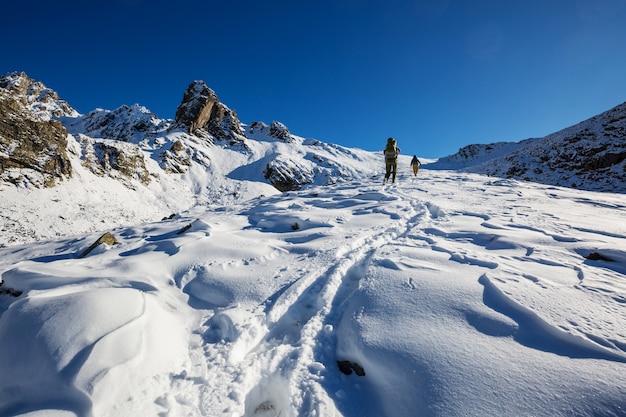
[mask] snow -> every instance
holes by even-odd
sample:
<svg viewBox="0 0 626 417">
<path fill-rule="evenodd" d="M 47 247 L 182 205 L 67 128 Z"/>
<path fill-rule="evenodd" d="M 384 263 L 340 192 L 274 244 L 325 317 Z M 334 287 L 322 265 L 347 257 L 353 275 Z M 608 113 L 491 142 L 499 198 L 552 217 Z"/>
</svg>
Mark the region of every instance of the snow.
<svg viewBox="0 0 626 417">
<path fill-rule="evenodd" d="M 450 171 L 421 169 L 417 177 L 408 174 L 408 155 L 403 157 L 398 183 L 382 186 L 382 177 L 256 197 L 230 204 L 199 205 L 168 220 L 124 224 L 111 230 L 118 244 L 100 246 L 83 259 L 78 256 L 102 235 L 102 229 L 0 248 L 0 416 L 56 417 L 61 416 L 257 416 L 621 416 L 626 415 L 626 201 L 623 194 L 596 193 Z M 37 206 L 41 227 L 54 227 L 55 204 L 71 204 L 81 197 L 57 187 L 45 193 L 61 193 L 56 203 L 51 196 Z M 124 210 L 154 218 L 153 207 L 129 197 Z M 91 205 L 91 218 L 110 221 L 99 204 Z M 233 179 L 215 177 L 212 187 L 232 187 Z M 344 361 L 352 374 L 341 373 L 337 361 Z M 30 214 L 15 211 L 15 221 Z M 17 297 L 7 294 L 8 289 L 23 292 Z"/>
</svg>

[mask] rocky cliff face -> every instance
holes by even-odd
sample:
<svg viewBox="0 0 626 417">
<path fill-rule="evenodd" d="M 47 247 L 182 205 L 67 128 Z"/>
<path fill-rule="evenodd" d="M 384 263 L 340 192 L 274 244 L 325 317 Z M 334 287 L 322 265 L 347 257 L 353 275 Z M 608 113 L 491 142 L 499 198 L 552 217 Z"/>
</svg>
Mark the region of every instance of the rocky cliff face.
<svg viewBox="0 0 626 417">
<path fill-rule="evenodd" d="M 82 151 L 82 165 L 93 173 L 100 176 L 107 176 L 117 179 L 130 188 L 134 188 L 131 180 L 136 180 L 145 185 L 149 184 L 151 180 L 150 173 L 147 168 L 143 153 L 140 148 L 136 145 L 108 139 L 94 139 L 84 135 L 78 136 Z"/>
<path fill-rule="evenodd" d="M 0 180 L 22 186 L 49 187 L 54 186 L 57 180 L 71 177 L 72 173 L 71 163 L 67 154 L 67 131 L 60 122 L 39 116 L 30 110 L 25 96 L 16 95 L 8 90 L 0 88 Z"/>
<path fill-rule="evenodd" d="M 21 186 L 50 187 L 55 185 L 58 180 L 68 179 L 73 175 L 68 146 L 68 131 L 65 124 L 80 146 L 80 150 L 75 150 L 80 159 L 80 163 L 96 175 L 119 179 L 125 185 L 131 188 L 133 179 L 145 184 L 151 182 L 141 147 L 133 142 L 140 142 L 162 130 L 169 124 L 156 118 L 151 112 L 140 106 L 123 106 L 114 111 L 97 109 L 82 117 L 53 91 L 22 73 L 12 73 L 0 78 L 0 180 Z"/>
</svg>

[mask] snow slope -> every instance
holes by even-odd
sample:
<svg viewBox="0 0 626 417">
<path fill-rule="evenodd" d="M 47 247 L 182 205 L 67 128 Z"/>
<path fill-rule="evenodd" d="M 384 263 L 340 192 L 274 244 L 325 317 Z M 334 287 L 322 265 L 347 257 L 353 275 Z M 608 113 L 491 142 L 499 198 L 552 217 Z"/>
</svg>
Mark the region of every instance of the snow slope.
<svg viewBox="0 0 626 417">
<path fill-rule="evenodd" d="M 428 165 L 428 169 L 455 169 L 498 177 L 530 181 L 591 191 L 603 191 L 624 193 L 626 189 L 626 102 L 596 116 L 541 138 L 528 139 L 518 142 L 500 142 L 488 144 L 472 144 L 460 149 L 458 153 L 442 158 Z"/>
<path fill-rule="evenodd" d="M 31 79 L 24 73 L 11 73 L 0 78 L 0 91 L 7 104 L 0 111 L 7 124 L 1 133 L 0 157 L 9 162 L 0 165 L 0 247 L 154 221 L 200 206 L 236 204 L 256 197 L 278 194 L 279 190 L 299 189 L 302 185 L 325 185 L 370 178 L 380 171 L 380 155 L 358 149 L 351 149 L 293 135 L 281 122 L 241 124 L 229 108 L 218 101 L 213 103 L 229 116 L 215 124 L 222 126 L 211 134 L 200 127 L 192 133 L 181 121 L 160 119 L 146 108 L 137 104 L 130 106 L 124 105 L 114 110 L 96 109 L 82 116 L 42 83 Z M 39 142 L 50 140 L 46 135 L 31 133 L 23 119 L 31 119 L 35 127 L 54 119 L 67 130 L 67 143 L 60 141 L 62 149 L 42 147 Z M 44 168 L 51 159 L 51 165 L 71 165 L 62 175 Z M 179 107 L 184 109 L 198 97 L 185 93 Z M 195 88 L 215 94 L 203 82 L 197 81 L 189 86 Z M 32 149 L 32 152 L 15 153 L 15 149 Z M 43 188 L 43 184 L 54 184 L 54 188 Z M 193 113 L 185 115 L 192 119 L 199 116 Z M 33 165 L 33 160 L 43 162 Z"/>
<path fill-rule="evenodd" d="M 195 206 L 236 204 L 259 196 L 267 196 L 280 193 L 264 176 L 264 168 L 269 162 L 283 158 L 284 164 L 293 166 L 294 173 L 306 166 L 311 174 L 311 183 L 320 185 L 370 177 L 381 171 L 379 155 L 359 149 L 352 149 L 294 136 L 292 142 L 284 143 L 262 133 L 254 133 L 245 143 L 246 149 L 213 142 L 178 131 L 169 132 L 165 129 L 151 135 L 144 135 L 140 145 L 150 180 L 147 185 L 135 178 L 129 178 L 114 170 L 104 174 L 95 173 L 85 165 L 84 146 L 78 142 L 98 141 L 124 148 L 137 145 L 98 136 L 101 131 L 89 131 L 93 138 L 81 133 L 84 129 L 80 121 L 73 120 L 74 126 L 66 118 L 65 123 L 69 126 L 68 147 L 73 173 L 72 179 L 61 181 L 53 188 L 18 187 L 0 181 L 0 247 L 26 243 L 85 232 L 104 231 L 113 227 L 134 225 L 159 220 L 190 209 Z M 178 140 L 184 143 L 191 160 L 185 173 L 167 173 L 159 164 L 162 153 Z M 145 109 L 133 105 L 129 116 L 124 112 L 94 111 L 87 117 L 97 119 L 94 114 L 116 114 L 108 126 L 109 130 L 124 131 L 125 126 L 150 115 Z M 133 137 L 131 133 L 125 132 L 126 137 Z M 118 112 L 129 118 L 124 119 Z"/>
<path fill-rule="evenodd" d="M 398 184 L 381 187 L 381 178 L 321 186 L 224 205 L 199 206 L 172 219 L 112 229 L 118 244 L 99 246 L 86 257 L 79 257 L 101 234 L 92 233 L 0 249 L 0 394 L 0 416 L 71 416 L 352 416 L 626 416 L 626 201 L 622 194 L 595 193 L 455 172 L 421 170 L 417 178 L 408 175 L 408 161 L 403 161 Z M 128 210 L 142 210 L 137 200 L 128 200 Z"/>
</svg>

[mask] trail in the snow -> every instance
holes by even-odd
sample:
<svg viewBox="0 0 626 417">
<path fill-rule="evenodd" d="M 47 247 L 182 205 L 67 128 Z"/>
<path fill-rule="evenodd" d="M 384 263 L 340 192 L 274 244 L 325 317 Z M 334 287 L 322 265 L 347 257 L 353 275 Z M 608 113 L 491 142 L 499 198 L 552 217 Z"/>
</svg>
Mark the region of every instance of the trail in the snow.
<svg viewBox="0 0 626 417">
<path fill-rule="evenodd" d="M 365 230 L 360 234 L 352 236 L 347 244 L 343 238 L 321 256 L 323 265 L 330 265 L 320 274 L 308 278 L 306 286 L 292 286 L 277 301 L 272 310 L 285 311 L 278 320 L 268 325 L 266 338 L 252 353 L 255 362 L 261 364 L 258 384 L 252 388 L 246 399 L 246 416 L 258 415 L 260 411 L 277 411 L 266 415 L 289 415 L 288 406 L 298 415 L 327 415 L 332 411 L 319 408 L 332 402 L 320 400 L 329 395 L 324 386 L 324 378 L 330 373 L 336 372 L 337 357 L 334 350 L 333 321 L 341 318 L 340 310 L 343 303 L 357 287 L 371 253 L 394 238 L 397 233 L 396 227 L 380 231 Z M 373 201 L 365 210 L 377 210 L 395 220 L 395 215 L 378 206 L 378 201 Z M 280 387 L 289 389 L 281 399 Z M 266 363 L 271 364 L 268 368 L 262 366 Z"/>
<path fill-rule="evenodd" d="M 535 303 L 551 295 L 549 290 L 591 291 L 599 284 L 580 261 L 581 244 L 568 236 L 569 226 L 564 222 L 556 221 L 533 205 L 529 194 L 539 192 L 529 187 L 521 191 L 513 184 L 435 175 L 382 188 L 364 185 L 359 192 L 353 184 L 327 191 L 317 190 L 301 197 L 297 204 L 272 197 L 246 213 L 249 224 L 267 236 L 269 244 L 278 248 L 254 270 L 260 280 L 283 283 L 257 304 L 230 305 L 228 291 L 216 286 L 187 290 L 203 302 L 197 305 L 199 325 L 190 348 L 194 371 L 172 377 L 173 395 L 162 400 L 165 407 L 173 402 L 182 407 L 196 403 L 203 415 L 260 417 L 294 415 L 304 416 L 384 414 L 390 409 L 379 408 L 390 395 L 380 381 L 398 379 L 406 370 L 392 370 L 376 363 L 367 347 L 349 349 L 359 336 L 349 330 L 358 316 L 361 280 L 368 275 L 374 280 L 381 270 L 422 270 L 433 276 L 428 260 L 406 258 L 403 252 L 436 258 L 446 255 L 451 262 L 474 268 L 475 275 L 461 276 L 448 297 L 454 297 L 455 291 L 465 291 L 463 299 L 448 302 L 468 309 L 467 324 L 484 335 L 495 338 L 514 336 L 524 346 L 567 356 L 583 350 L 597 353 L 596 357 L 621 359 L 622 342 L 603 337 L 597 328 L 585 328 L 587 321 L 570 323 L 569 330 L 553 303 Z M 406 404 L 428 411 L 428 401 L 434 402 L 429 372 L 422 368 L 423 374 L 403 375 L 416 384 L 416 397 Z M 379 380 L 352 375 L 349 387 L 337 364 L 341 360 L 374 374 Z M 197 266 L 177 283 L 182 287 L 197 274 L 209 275 L 217 271 L 208 266 Z M 523 334 L 542 328 L 545 344 L 525 344 Z M 404 283 L 408 291 L 423 289 L 424 282 L 418 275 Z M 462 188 L 466 201 L 458 201 L 449 184 L 452 180 Z M 619 237 L 595 232 L 586 226 L 591 238 L 615 241 Z M 433 312 L 423 311 L 415 317 L 428 329 Z M 350 395 L 366 399 L 360 406 L 350 405 Z M 429 365 L 412 360 L 416 370 Z M 537 317 L 526 327 L 523 317 Z M 554 275 L 555 268 L 564 272 L 558 279 Z M 420 299 L 428 300 L 428 294 L 420 294 Z M 372 215 L 381 220 L 371 224 Z M 289 265 L 303 265 L 297 271 Z M 440 192 L 437 184 L 446 184 Z M 209 363 L 210 370 L 200 370 Z M 203 378 L 210 371 L 212 379 Z"/>
<path fill-rule="evenodd" d="M 242 309 L 234 306 L 209 312 L 204 323 L 204 355 L 213 366 L 218 365 L 219 369 L 211 368 L 211 374 L 223 376 L 200 387 L 201 407 L 205 415 L 240 415 L 236 404 L 245 403 L 244 416 L 315 415 L 332 415 L 335 411 L 322 409 L 332 403 L 325 379 L 338 373 L 337 359 L 336 348 L 337 342 L 334 329 L 342 318 L 344 303 L 359 286 L 359 281 L 365 274 L 370 259 L 378 248 L 407 232 L 406 222 L 416 223 L 415 209 L 398 197 L 370 189 L 366 189 L 356 195 L 330 192 L 311 196 L 311 206 L 328 210 L 328 217 L 338 218 L 331 237 L 325 236 L 324 249 L 308 250 L 307 241 L 320 238 L 319 224 L 299 218 L 297 212 L 305 207 L 292 208 L 288 222 L 314 225 L 294 238 L 295 233 L 285 233 L 281 225 L 270 225 L 288 243 L 289 252 L 285 254 L 286 258 L 305 256 L 309 268 L 295 281 L 287 283 L 273 295 L 253 309 Z M 359 213 L 367 214 L 376 213 L 389 219 L 388 227 L 374 228 L 366 224 L 360 225 Z M 340 213 L 343 207 L 357 214 L 347 218 Z M 263 219 L 262 214 L 252 213 L 255 218 Z M 267 210 L 274 209 L 274 205 L 268 205 Z"/>
</svg>

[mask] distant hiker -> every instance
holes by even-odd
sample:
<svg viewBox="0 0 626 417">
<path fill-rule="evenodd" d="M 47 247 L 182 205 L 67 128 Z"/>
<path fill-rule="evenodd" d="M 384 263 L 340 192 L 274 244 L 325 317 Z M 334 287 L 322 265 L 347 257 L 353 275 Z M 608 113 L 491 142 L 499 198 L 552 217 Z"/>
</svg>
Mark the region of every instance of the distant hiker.
<svg viewBox="0 0 626 417">
<path fill-rule="evenodd" d="M 419 168 L 420 164 L 421 166 L 421 160 L 420 162 L 416 155 L 414 155 L 411 161 L 411 166 L 413 170 L 414 176 L 416 176 L 418 172 Z"/>
<path fill-rule="evenodd" d="M 384 151 L 386 171 L 383 183 L 385 183 L 389 180 L 390 174 L 392 177 L 392 182 L 395 183 L 396 176 L 397 170 L 397 157 L 400 152 L 400 148 L 397 147 L 395 139 L 390 137 L 387 141 L 387 144 Z"/>
</svg>

